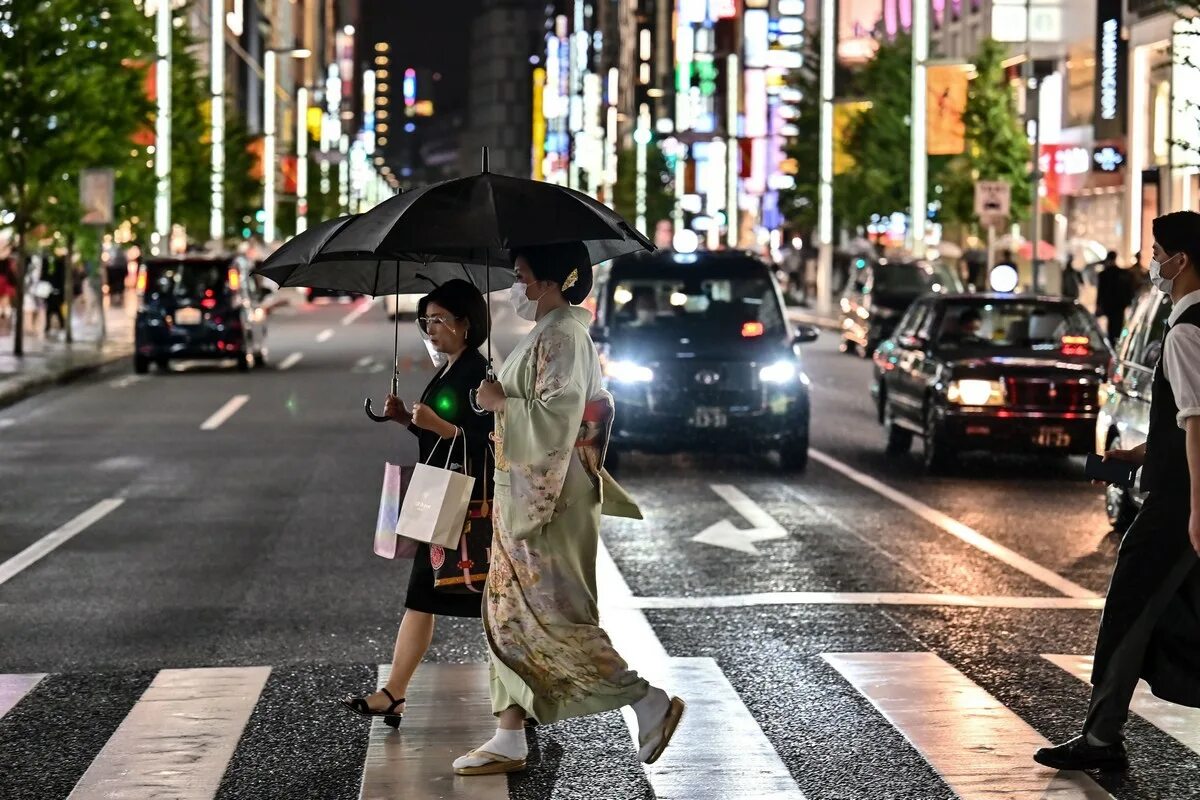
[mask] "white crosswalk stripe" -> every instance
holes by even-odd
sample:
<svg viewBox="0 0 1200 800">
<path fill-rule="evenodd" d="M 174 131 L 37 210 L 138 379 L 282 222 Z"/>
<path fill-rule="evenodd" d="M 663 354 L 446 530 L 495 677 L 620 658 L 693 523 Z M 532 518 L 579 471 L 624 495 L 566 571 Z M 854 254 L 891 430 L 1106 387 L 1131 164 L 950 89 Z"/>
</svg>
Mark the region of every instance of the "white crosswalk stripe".
<svg viewBox="0 0 1200 800">
<path fill-rule="evenodd" d="M 1099 800 L 1113 796 L 1086 775 L 1041 769 L 1031 762 L 1032 751 L 1047 741 L 1018 715 L 949 663 L 932 652 L 825 653 L 824 660 L 904 737 L 960 800 Z M 162 669 L 96 754 L 69 798 L 208 800 L 216 797 L 270 676 L 270 667 Z M 452 760 L 488 739 L 496 725 L 490 707 L 486 664 L 422 664 L 410 686 L 403 724 L 395 731 L 376 718 L 369 731 L 358 791 L 359 800 L 458 798 L 506 800 L 510 793 L 506 776 L 455 778 L 450 767 Z M 675 744 L 646 775 L 656 798 L 803 800 L 788 772 L 778 773 L 778 757 L 761 729 L 713 658 L 667 657 L 657 664 L 658 675 L 685 695 L 690 707 Z M 1200 712 L 1159 701 L 1142 688 L 1134 699 L 1133 712 L 1200 754 Z M 39 674 L 0 674 L 0 724 L 16 705 L 40 702 L 35 689 L 50 676 Z M 1086 682 L 1092 664 L 1089 656 L 1049 654 L 1041 657 Z M 904 774 L 897 774 L 895 800 L 916 796 L 904 791 Z M 854 785 L 842 785 L 836 797 L 856 798 Z M 378 685 L 386 683 L 390 667 L 379 666 Z M 801 785 L 820 784 L 820 775 L 806 775 Z"/>
</svg>

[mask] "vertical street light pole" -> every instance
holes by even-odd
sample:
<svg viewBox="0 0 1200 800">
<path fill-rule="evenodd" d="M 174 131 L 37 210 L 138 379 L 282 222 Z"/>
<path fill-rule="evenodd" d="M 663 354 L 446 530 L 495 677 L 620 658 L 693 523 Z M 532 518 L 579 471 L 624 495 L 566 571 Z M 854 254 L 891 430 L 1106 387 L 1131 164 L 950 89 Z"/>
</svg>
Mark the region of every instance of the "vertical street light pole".
<svg viewBox="0 0 1200 800">
<path fill-rule="evenodd" d="M 156 72 L 156 86 L 157 104 L 155 149 L 156 199 L 155 208 L 155 238 L 152 251 L 159 254 L 169 247 L 171 228 L 171 101 L 171 60 L 172 18 L 170 0 L 158 0 L 156 16 L 156 49 L 157 53 Z"/>
<path fill-rule="evenodd" d="M 307 227 L 308 155 L 308 135 L 306 121 L 308 110 L 308 89 L 302 86 L 297 89 L 296 102 L 296 152 L 297 156 L 296 187 L 296 234 L 302 233 Z"/>
<path fill-rule="evenodd" d="M 739 88 L 741 79 L 738 55 L 730 54 L 727 58 L 727 74 L 728 78 L 726 124 L 727 158 L 726 215 L 727 223 L 726 242 L 729 247 L 733 248 L 737 246 L 740 238 L 740 215 L 738 205 L 738 188 L 739 172 L 738 167 L 739 143 L 737 126 L 740 102 Z"/>
<path fill-rule="evenodd" d="M 1031 258 L 1031 269 L 1032 291 L 1037 294 L 1040 284 L 1041 192 L 1040 116 L 1040 80 L 1036 72 L 1032 50 L 1032 0 L 1026 0 L 1026 25 L 1025 62 L 1023 66 L 1025 81 L 1027 123 L 1032 127 L 1033 139 L 1032 166 L 1031 237 L 1032 241 Z"/>
<path fill-rule="evenodd" d="M 636 213 L 635 226 L 641 233 L 646 234 L 647 222 L 647 176 L 648 158 L 647 147 L 651 140 L 650 117 L 648 105 L 644 103 L 640 105 L 634 137 L 636 146 L 636 171 L 635 194 Z"/>
<path fill-rule="evenodd" d="M 911 102 L 910 207 L 909 248 L 915 257 L 924 257 L 924 248 L 928 210 L 928 184 L 926 128 L 927 106 L 926 88 L 929 51 L 929 18 L 930 0 L 914 0 L 912 11 L 912 93 Z"/>
<path fill-rule="evenodd" d="M 274 242 L 276 238 L 276 101 L 275 93 L 277 80 L 277 53 L 269 48 L 264 54 L 263 122 L 264 144 L 264 162 L 263 166 L 264 184 L 264 218 L 263 237 L 266 244 Z"/>
<path fill-rule="evenodd" d="M 818 248 L 817 293 L 817 308 L 820 313 L 827 314 L 831 309 L 833 253 L 833 119 L 834 73 L 836 51 L 836 28 L 837 0 L 821 0 L 820 96 L 819 179 L 817 240 Z"/>
<path fill-rule="evenodd" d="M 212 0 L 210 10 L 210 57 L 211 171 L 211 206 L 209 240 L 218 244 L 223 240 L 224 222 L 225 125 L 225 40 L 224 36 L 225 18 L 225 0 Z"/>
</svg>

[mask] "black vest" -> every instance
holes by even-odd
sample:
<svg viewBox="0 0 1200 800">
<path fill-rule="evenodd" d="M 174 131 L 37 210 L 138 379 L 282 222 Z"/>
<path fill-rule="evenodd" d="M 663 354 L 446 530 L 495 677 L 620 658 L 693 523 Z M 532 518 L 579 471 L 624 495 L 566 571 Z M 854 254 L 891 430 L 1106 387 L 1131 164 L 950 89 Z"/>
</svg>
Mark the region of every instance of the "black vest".
<svg viewBox="0 0 1200 800">
<path fill-rule="evenodd" d="M 1186 432 L 1178 426 L 1177 417 L 1179 411 L 1171 384 L 1164 372 L 1161 354 L 1153 379 L 1149 427 L 1144 464 L 1140 481 L 1142 490 L 1160 493 L 1180 494 L 1185 500 L 1189 497 L 1190 486 L 1186 447 Z M 1191 307 L 1181 315 L 1172 328 L 1182 325 L 1200 326 L 1200 304 Z M 1169 328 L 1164 337 L 1163 355 L 1165 351 L 1166 336 L 1170 333 Z M 1200 369 L 1200 365 L 1192 365 L 1192 369 Z"/>
</svg>

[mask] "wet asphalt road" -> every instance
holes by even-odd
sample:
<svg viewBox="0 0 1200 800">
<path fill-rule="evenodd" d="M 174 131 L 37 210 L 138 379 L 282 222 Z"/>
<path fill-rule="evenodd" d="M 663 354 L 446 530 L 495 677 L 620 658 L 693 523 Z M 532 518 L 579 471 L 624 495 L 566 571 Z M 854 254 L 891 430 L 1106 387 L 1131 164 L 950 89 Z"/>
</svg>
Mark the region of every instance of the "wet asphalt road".
<svg viewBox="0 0 1200 800">
<path fill-rule="evenodd" d="M 133 379 L 127 364 L 0 411 L 0 496 L 0 564 L 106 498 L 123 500 L 119 507 L 0 586 L 0 674 L 49 673 L 0 720 L 0 798 L 66 797 L 160 670 L 270 664 L 272 671 L 220 780 L 220 798 L 358 797 L 368 725 L 337 710 L 332 699 L 374 687 L 376 665 L 389 659 L 408 569 L 372 556 L 370 545 L 383 461 L 412 462 L 416 446 L 400 426 L 372 424 L 360 410 L 365 395 L 382 402 L 390 367 L 391 328 L 379 306 L 343 325 L 354 306 L 332 304 L 283 308 L 271 319 L 271 368 L 243 374 L 222 366 L 195 366 Z M 1088 687 L 1043 659 L 1042 654 L 1090 654 L 1100 613 L 1090 608 L 962 607 L 925 599 L 909 605 L 878 600 L 872 593 L 1063 599 L 1065 594 L 1009 558 L 997 557 L 817 459 L 803 476 L 786 475 L 766 457 L 635 456 L 624 459 L 620 480 L 643 505 L 647 521 L 606 520 L 603 534 L 613 559 L 669 657 L 712 657 L 806 798 L 943 798 L 957 793 L 908 731 L 889 720 L 821 657 L 829 653 L 933 652 L 1047 739 L 1074 736 L 1085 709 Z M 868 391 L 869 362 L 838 353 L 829 335 L 805 350 L 813 396 L 812 446 L 838 463 L 895 489 L 1088 593 L 1103 594 L 1118 542 L 1105 523 L 1100 493 L 1086 483 L 1076 460 L 968 457 L 953 477 L 925 478 L 915 458 L 887 458 Z M 655 793 L 635 759 L 619 714 L 547 726 L 531 734 L 535 756 L 529 772 L 509 779 L 510 797 L 643 798 Z M 1118 798 L 1200 798 L 1200 756 L 1157 728 L 1136 717 L 1130 727 L 1133 767 L 1126 777 L 1101 776 L 1101 786 Z M 744 530 L 753 524 L 712 487 L 732 487 L 785 531 L 750 553 L 691 540 L 723 519 Z M 486 650 L 476 621 L 441 620 L 430 662 L 483 662 Z M 402 329 L 402 394 L 412 400 L 433 372 L 410 322 Z M 239 394 L 247 401 L 216 429 L 201 431 L 200 425 Z M 517 335 L 505 315 L 497 337 L 504 350 Z M 728 770 L 738 770 L 738 742 L 727 742 Z"/>
</svg>

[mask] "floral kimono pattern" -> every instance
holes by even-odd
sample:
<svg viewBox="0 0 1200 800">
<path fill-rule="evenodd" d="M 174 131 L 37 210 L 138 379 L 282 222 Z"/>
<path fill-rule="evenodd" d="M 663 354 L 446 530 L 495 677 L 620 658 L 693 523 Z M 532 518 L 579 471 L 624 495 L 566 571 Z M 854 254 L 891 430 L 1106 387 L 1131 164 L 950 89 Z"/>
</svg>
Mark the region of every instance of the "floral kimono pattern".
<svg viewBox="0 0 1200 800">
<path fill-rule="evenodd" d="M 515 350 L 498 376 L 509 399 L 496 418 L 496 482 L 492 560 L 485 598 L 484 623 L 491 653 L 491 692 L 494 713 L 516 704 L 541 723 L 623 707 L 642 698 L 649 687 L 618 654 L 598 622 L 595 569 L 601 512 L 641 518 L 636 506 L 601 467 L 612 418 L 612 397 L 602 388 L 598 358 L 587 331 L 588 311 L 565 307 L 546 316 Z"/>
</svg>

